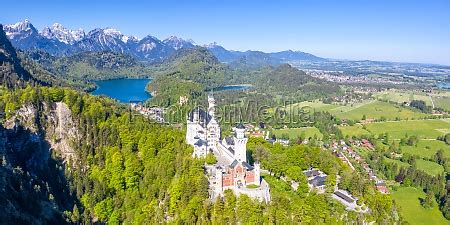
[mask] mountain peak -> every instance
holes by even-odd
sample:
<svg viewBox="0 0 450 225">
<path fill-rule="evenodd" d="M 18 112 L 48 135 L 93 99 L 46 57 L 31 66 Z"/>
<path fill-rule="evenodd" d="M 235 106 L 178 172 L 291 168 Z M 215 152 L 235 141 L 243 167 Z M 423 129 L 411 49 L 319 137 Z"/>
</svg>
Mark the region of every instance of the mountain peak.
<svg viewBox="0 0 450 225">
<path fill-rule="evenodd" d="M 109 28 L 104 28 L 103 31 L 105 34 L 116 35 L 122 35 L 122 33 L 116 29 L 115 28 L 111 28 L 107 27 Z"/>
<path fill-rule="evenodd" d="M 176 50 L 178 50 L 182 48 L 192 48 L 196 45 L 195 44 L 192 40 L 185 40 L 176 36 L 170 36 L 170 37 L 164 40 L 163 39 L 163 43 L 175 49 Z"/>
<path fill-rule="evenodd" d="M 24 38 L 28 37 L 33 34 L 36 34 L 37 32 L 36 28 L 34 27 L 28 19 L 24 19 L 26 20 L 13 24 L 9 25 L 5 25 L 3 28 L 5 32 L 9 39 L 12 39 L 16 37 L 17 36 Z"/>
<path fill-rule="evenodd" d="M 50 27 L 46 27 L 42 30 L 40 34 L 45 37 L 49 39 L 57 40 L 66 44 L 72 44 L 84 38 L 85 36 L 84 30 L 80 29 L 76 30 L 72 30 L 68 29 L 61 24 L 59 23 L 55 23 Z"/>
</svg>

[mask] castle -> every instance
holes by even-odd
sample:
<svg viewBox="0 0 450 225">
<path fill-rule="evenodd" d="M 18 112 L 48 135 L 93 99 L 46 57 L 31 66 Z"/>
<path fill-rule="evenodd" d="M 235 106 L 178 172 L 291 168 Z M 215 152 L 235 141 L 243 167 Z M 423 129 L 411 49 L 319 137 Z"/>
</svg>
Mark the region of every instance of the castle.
<svg viewBox="0 0 450 225">
<path fill-rule="evenodd" d="M 256 161 L 252 167 L 247 161 L 246 145 L 248 140 L 245 136 L 245 128 L 241 123 L 234 128 L 234 136 L 221 139 L 221 131 L 220 126 L 215 118 L 215 101 L 211 93 L 208 96 L 208 107 L 207 112 L 199 108 L 195 109 L 189 113 L 187 123 L 186 142 L 194 147 L 193 157 L 204 157 L 209 153 L 213 153 L 218 161 L 215 165 L 209 165 L 205 166 L 209 177 L 209 189 L 210 197 L 214 199 L 222 195 L 225 190 L 232 190 L 236 195 L 245 194 L 249 196 L 266 202 L 270 201 L 270 195 L 268 183 L 260 177 L 260 165 Z"/>
</svg>

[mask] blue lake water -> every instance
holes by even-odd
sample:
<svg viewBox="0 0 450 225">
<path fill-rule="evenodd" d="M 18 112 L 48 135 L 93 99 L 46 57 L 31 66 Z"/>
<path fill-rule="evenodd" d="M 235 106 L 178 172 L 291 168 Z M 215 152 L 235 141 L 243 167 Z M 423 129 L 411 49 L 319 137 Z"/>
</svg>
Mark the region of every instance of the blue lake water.
<svg viewBox="0 0 450 225">
<path fill-rule="evenodd" d="M 246 90 L 251 88 L 254 86 L 248 85 L 226 85 L 221 87 L 215 88 L 214 87 L 213 91 L 219 91 L 236 90 Z"/>
<path fill-rule="evenodd" d="M 110 97 L 119 101 L 123 103 L 128 103 L 131 101 L 144 101 L 152 97 L 151 95 L 145 91 L 146 84 L 152 79 L 114 79 L 112 80 L 95 81 L 97 89 L 91 93 L 94 95 L 104 95 Z"/>
</svg>

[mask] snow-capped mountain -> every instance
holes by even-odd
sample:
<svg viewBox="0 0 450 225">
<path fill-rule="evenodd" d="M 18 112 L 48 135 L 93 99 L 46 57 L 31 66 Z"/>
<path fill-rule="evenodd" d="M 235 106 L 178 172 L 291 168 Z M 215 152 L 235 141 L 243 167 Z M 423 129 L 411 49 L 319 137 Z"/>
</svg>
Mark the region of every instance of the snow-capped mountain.
<svg viewBox="0 0 450 225">
<path fill-rule="evenodd" d="M 67 51 L 69 46 L 66 44 L 57 40 L 47 38 L 39 34 L 36 28 L 32 25 L 30 21 L 26 20 L 10 25 L 5 25 L 3 29 L 10 40 L 14 47 L 21 49 L 38 49 L 43 50 L 49 53 L 54 55 L 58 55 L 63 52 Z"/>
<path fill-rule="evenodd" d="M 58 23 L 54 23 L 51 27 L 46 27 L 42 30 L 40 34 L 44 37 L 51 39 L 57 40 L 66 44 L 73 44 L 76 42 L 81 40 L 85 37 L 85 33 L 83 29 L 74 30 L 70 30 Z"/>
<path fill-rule="evenodd" d="M 148 59 L 152 59 L 161 60 L 170 56 L 176 50 L 171 47 L 167 45 L 160 40 L 155 37 L 148 35 L 139 41 L 133 50 L 134 50 L 136 54 L 139 58 Z"/>
<path fill-rule="evenodd" d="M 9 39 L 25 39 L 30 37 L 34 35 L 38 35 L 38 32 L 36 28 L 31 24 L 29 20 L 24 20 L 24 21 L 9 25 L 5 25 L 3 28 L 6 34 Z"/>
<path fill-rule="evenodd" d="M 168 38 L 164 40 L 163 39 L 163 43 L 177 50 L 184 48 L 191 48 L 195 47 L 195 42 L 192 40 L 185 40 L 181 38 L 174 36 L 172 36 Z"/>
<path fill-rule="evenodd" d="M 102 29 L 98 28 L 91 31 L 86 35 L 84 39 L 74 43 L 71 48 L 71 52 L 74 53 L 90 51 L 109 51 L 130 54 L 130 50 L 124 40 L 127 40 L 126 36 L 122 34 L 118 31 L 114 29 L 109 28 Z"/>
<path fill-rule="evenodd" d="M 46 27 L 40 32 L 32 25 L 30 21 L 26 20 L 15 24 L 3 26 L 3 28 L 14 47 L 25 50 L 32 49 L 38 49 L 49 53 L 55 56 L 70 55 L 78 53 L 87 52 L 109 51 L 131 55 L 139 60 L 152 62 L 164 60 L 180 49 L 191 48 L 198 46 L 191 40 L 187 40 L 174 36 L 172 36 L 162 41 L 153 36 L 149 35 L 141 39 L 139 39 L 134 36 L 126 36 L 119 31 L 113 28 L 97 28 L 86 33 L 82 29 L 74 30 L 69 29 L 58 23 L 53 24 L 51 27 Z M 297 60 L 316 60 L 323 59 L 307 53 L 301 52 L 287 51 L 271 53 L 263 53 L 255 54 L 255 51 L 248 51 L 244 52 L 228 50 L 224 48 L 216 43 L 203 46 L 213 53 L 221 62 L 230 62 L 238 60 L 244 57 L 257 61 L 266 61 L 271 57 L 282 61 Z"/>
</svg>

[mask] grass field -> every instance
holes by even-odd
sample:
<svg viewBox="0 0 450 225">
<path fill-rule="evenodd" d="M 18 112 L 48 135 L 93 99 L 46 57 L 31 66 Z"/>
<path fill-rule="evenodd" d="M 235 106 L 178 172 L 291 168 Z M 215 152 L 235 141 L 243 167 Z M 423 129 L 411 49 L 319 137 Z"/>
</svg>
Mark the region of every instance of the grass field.
<svg viewBox="0 0 450 225">
<path fill-rule="evenodd" d="M 277 137 L 281 137 L 283 134 L 287 134 L 288 135 L 290 139 L 297 139 L 300 135 L 300 137 L 304 136 L 304 138 L 307 138 L 314 137 L 314 135 L 318 135 L 317 136 L 320 140 L 323 136 L 319 130 L 317 128 L 313 127 L 304 127 L 302 128 L 294 128 L 282 129 L 272 130 L 273 134 L 275 134 Z"/>
<path fill-rule="evenodd" d="M 437 206 L 430 209 L 423 208 L 420 203 L 420 198 L 425 198 L 425 193 L 421 190 L 411 187 L 400 187 L 397 191 L 393 192 L 392 197 L 400 207 L 400 213 L 407 222 L 411 224 L 426 224 L 430 225 L 437 224 L 441 225 L 444 224 L 450 224 L 450 222 L 444 218 L 442 214 L 439 210 Z"/>
<path fill-rule="evenodd" d="M 433 158 L 433 157 L 439 149 L 443 149 L 445 157 L 450 158 L 450 146 L 441 141 L 433 140 L 420 140 L 417 145 L 418 146 L 412 146 L 404 145 L 406 146 L 401 146 L 401 149 L 402 153 L 407 153 L 412 155 L 416 155 L 420 157 Z"/>
<path fill-rule="evenodd" d="M 450 111 L 450 97 L 433 97 L 434 102 L 436 107 L 438 107 L 448 111 Z"/>
<path fill-rule="evenodd" d="M 338 128 L 343 132 L 344 136 L 346 135 L 353 136 L 359 136 L 370 133 L 375 134 L 389 133 L 391 139 L 400 139 L 408 135 L 408 136 L 417 135 L 421 139 L 435 139 L 438 137 L 450 132 L 450 119 L 437 119 L 433 120 L 419 120 L 397 121 L 380 122 L 367 124 L 363 125 L 359 124 L 356 124 L 352 126 L 342 126 Z M 367 129 L 362 129 L 364 125 Z"/>
<path fill-rule="evenodd" d="M 413 92 L 411 91 L 407 92 L 403 91 L 389 90 L 391 91 L 387 91 L 379 93 L 376 96 L 377 99 L 391 101 L 399 103 L 407 102 L 411 102 L 413 100 L 420 100 L 424 101 L 427 105 L 432 105 L 430 97 L 423 93 L 419 92 Z"/>
<path fill-rule="evenodd" d="M 356 124 L 353 126 L 343 126 L 339 127 L 339 128 L 344 136 L 344 137 L 347 136 L 351 137 L 355 136 L 359 136 L 371 133 L 366 130 L 362 128 L 364 127 L 360 124 Z"/>
<path fill-rule="evenodd" d="M 419 112 L 414 111 L 407 108 L 401 107 L 390 103 L 377 101 L 369 102 L 365 104 L 349 108 L 336 108 L 331 111 L 330 112 L 340 118 L 343 119 L 361 120 L 364 115 L 365 115 L 367 119 L 379 119 L 384 117 L 389 120 L 395 120 L 398 116 L 398 118 L 403 119 L 422 118 L 426 116 L 426 114 Z"/>
<path fill-rule="evenodd" d="M 403 138 L 406 134 L 410 136 L 415 135 L 419 137 L 419 139 L 434 139 L 445 134 L 447 130 L 450 126 L 450 119 L 437 119 L 433 120 L 421 120 L 399 121 L 384 122 L 376 123 L 366 124 L 367 129 L 373 134 L 389 133 L 390 138 L 397 139 Z"/>
<path fill-rule="evenodd" d="M 434 162 L 427 161 L 425 160 L 420 159 L 416 160 L 416 165 L 417 169 L 421 170 L 431 175 L 435 176 L 443 173 L 444 172 L 444 168 L 440 165 Z"/>
<path fill-rule="evenodd" d="M 410 167 L 410 164 L 403 162 L 402 161 L 388 158 L 386 158 L 385 156 L 384 161 L 391 163 L 394 163 L 398 165 L 399 167 L 406 168 Z"/>
<path fill-rule="evenodd" d="M 441 174 L 443 171 L 444 173 L 444 168 L 440 165 L 436 163 L 420 159 L 417 159 L 416 161 L 416 165 L 417 169 L 425 172 L 431 175 L 435 176 Z M 410 164 L 403 162 L 399 160 L 387 158 L 385 156 L 384 161 L 390 163 L 394 163 L 398 165 L 399 167 L 406 168 L 410 167 Z"/>
<path fill-rule="evenodd" d="M 316 111 L 327 111 L 336 116 L 342 119 L 361 120 L 365 114 L 367 119 L 380 119 L 382 116 L 389 120 L 395 120 L 397 117 L 401 119 L 405 119 L 422 118 L 426 116 L 426 114 L 393 104 L 379 101 L 375 100 L 370 101 L 364 101 L 360 103 L 349 104 L 345 105 L 333 104 L 325 104 L 319 101 L 307 102 L 303 102 L 289 105 L 283 108 L 285 110 L 289 112 L 296 112 L 300 109 L 304 107 L 309 107 L 311 112 Z M 268 110 L 272 112 L 274 109 Z"/>
</svg>

